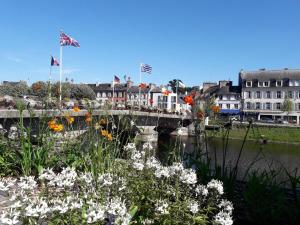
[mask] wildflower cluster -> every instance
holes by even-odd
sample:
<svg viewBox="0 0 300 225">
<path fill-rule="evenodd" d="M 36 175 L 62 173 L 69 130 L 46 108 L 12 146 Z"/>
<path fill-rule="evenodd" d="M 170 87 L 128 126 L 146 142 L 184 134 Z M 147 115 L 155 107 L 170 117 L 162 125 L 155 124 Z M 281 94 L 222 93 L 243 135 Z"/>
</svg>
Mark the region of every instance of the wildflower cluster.
<svg viewBox="0 0 300 225">
<path fill-rule="evenodd" d="M 56 119 L 53 119 L 49 121 L 48 124 L 49 129 L 54 131 L 57 132 L 61 132 L 64 128 L 63 124 L 61 124 L 57 123 Z"/>
</svg>

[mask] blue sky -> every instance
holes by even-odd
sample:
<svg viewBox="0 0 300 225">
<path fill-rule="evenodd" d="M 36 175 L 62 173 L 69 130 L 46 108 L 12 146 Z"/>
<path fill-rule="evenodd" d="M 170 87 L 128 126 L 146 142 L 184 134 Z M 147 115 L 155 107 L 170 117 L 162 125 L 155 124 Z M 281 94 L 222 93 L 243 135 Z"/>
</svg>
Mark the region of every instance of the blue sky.
<svg viewBox="0 0 300 225">
<path fill-rule="evenodd" d="M 174 78 L 179 78 L 189 85 L 198 85 L 205 81 L 216 81 L 222 79 L 230 79 L 237 83 L 238 72 L 242 69 L 246 70 L 292 68 L 300 68 L 300 1 L 294 0 L 162 0 L 93 0 L 52 1 L 28 0 L 24 1 L 10 0 L 2 0 L 0 7 L 0 25 L 1 29 L 0 44 L 0 80 L 28 80 L 32 82 L 38 80 L 47 80 L 49 75 L 50 53 L 59 58 L 59 30 L 62 29 L 80 43 L 81 48 L 63 47 L 63 68 L 67 77 L 72 78 L 77 82 L 110 82 L 115 74 L 121 78 L 127 73 L 136 84 L 139 79 L 139 62 L 151 64 L 154 72 L 150 75 L 143 75 L 143 81 L 163 84 Z M 53 79 L 58 79 L 59 72 L 58 68 L 53 68 Z"/>
</svg>

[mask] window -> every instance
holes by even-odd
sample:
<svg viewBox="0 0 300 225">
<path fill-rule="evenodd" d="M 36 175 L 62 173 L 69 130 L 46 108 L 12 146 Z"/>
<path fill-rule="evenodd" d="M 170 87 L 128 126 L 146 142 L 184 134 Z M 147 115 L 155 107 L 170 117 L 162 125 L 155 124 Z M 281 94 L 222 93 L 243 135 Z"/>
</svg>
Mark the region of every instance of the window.
<svg viewBox="0 0 300 225">
<path fill-rule="evenodd" d="M 256 91 L 256 98 L 261 98 L 261 92 L 260 91 Z"/>
<path fill-rule="evenodd" d="M 163 101 L 166 102 L 168 101 L 168 96 L 163 96 Z"/>
<path fill-rule="evenodd" d="M 222 104 L 219 104 L 219 107 L 222 108 Z"/>
<path fill-rule="evenodd" d="M 230 104 L 226 104 L 227 109 L 230 109 Z"/>
<path fill-rule="evenodd" d="M 176 96 L 172 96 L 171 99 L 172 102 L 176 102 Z"/>
<path fill-rule="evenodd" d="M 277 80 L 276 82 L 276 86 L 279 87 L 283 86 L 282 85 L 282 80 Z"/>
<path fill-rule="evenodd" d="M 251 108 L 251 104 L 252 103 L 248 102 L 246 104 L 246 109 L 250 109 Z"/>
<path fill-rule="evenodd" d="M 293 98 L 293 92 L 292 91 L 288 91 L 288 98 Z"/>
<path fill-rule="evenodd" d="M 250 91 L 248 92 L 244 92 L 244 98 L 249 98 L 250 100 L 251 96 L 251 92 Z"/>
<path fill-rule="evenodd" d="M 276 103 L 276 108 L 277 110 L 281 110 L 281 103 Z"/>
<path fill-rule="evenodd" d="M 268 91 L 266 93 L 266 98 L 271 98 L 271 93 L 272 92 Z"/>
<path fill-rule="evenodd" d="M 222 100 L 223 98 L 223 96 L 221 94 L 219 97 L 219 100 Z"/>
<path fill-rule="evenodd" d="M 261 102 L 256 102 L 255 107 L 256 109 L 260 109 L 261 104 L 259 103 Z"/>
<path fill-rule="evenodd" d="M 158 96 L 158 101 L 161 101 L 161 96 Z"/>
<path fill-rule="evenodd" d="M 264 81 L 264 87 L 269 87 L 269 81 Z"/>
<path fill-rule="evenodd" d="M 246 87 L 252 87 L 252 81 L 246 81 Z"/>
<path fill-rule="evenodd" d="M 300 110 L 300 103 L 298 103 L 298 110 Z"/>
<path fill-rule="evenodd" d="M 277 91 L 276 96 L 277 98 L 281 98 L 282 96 L 281 91 Z"/>
<path fill-rule="evenodd" d="M 258 87 L 263 87 L 264 83 L 265 82 L 259 81 L 258 83 Z"/>
<path fill-rule="evenodd" d="M 111 97 L 111 93 L 109 93 L 111 92 L 107 93 L 107 97 Z"/>
<path fill-rule="evenodd" d="M 271 110 L 271 103 L 269 102 L 266 103 L 266 108 L 267 110 Z"/>
<path fill-rule="evenodd" d="M 238 104 L 234 104 L 234 108 L 237 109 L 238 109 Z"/>
</svg>

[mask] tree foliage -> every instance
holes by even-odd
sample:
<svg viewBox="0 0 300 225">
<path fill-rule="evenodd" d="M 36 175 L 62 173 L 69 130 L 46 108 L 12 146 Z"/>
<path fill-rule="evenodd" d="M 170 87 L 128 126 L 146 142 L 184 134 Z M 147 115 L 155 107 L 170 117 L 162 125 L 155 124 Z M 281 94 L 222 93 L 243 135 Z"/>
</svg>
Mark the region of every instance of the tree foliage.
<svg viewBox="0 0 300 225">
<path fill-rule="evenodd" d="M 33 83 L 31 86 L 31 91 L 33 95 L 36 95 L 42 98 L 43 98 L 49 95 L 49 83 L 43 82 L 44 81 L 40 81 Z"/>
<path fill-rule="evenodd" d="M 292 100 L 286 97 L 285 97 L 282 107 L 282 111 L 287 113 L 288 115 L 293 109 L 293 104 Z"/>
<path fill-rule="evenodd" d="M 25 81 L 21 81 L 15 84 L 9 83 L 5 83 L 1 85 L 0 86 L 0 95 L 7 95 L 15 97 L 22 95 L 27 95 L 29 92 L 29 88 L 26 82 Z"/>
</svg>

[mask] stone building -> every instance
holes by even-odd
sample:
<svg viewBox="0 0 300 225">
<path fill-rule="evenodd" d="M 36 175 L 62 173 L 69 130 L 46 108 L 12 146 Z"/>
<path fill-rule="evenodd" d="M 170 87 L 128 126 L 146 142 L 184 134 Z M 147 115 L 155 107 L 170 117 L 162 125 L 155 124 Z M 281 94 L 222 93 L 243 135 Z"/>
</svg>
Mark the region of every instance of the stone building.
<svg viewBox="0 0 300 225">
<path fill-rule="evenodd" d="M 282 69 L 284 70 L 268 70 L 262 69 L 257 71 L 245 71 L 241 70 L 239 74 L 239 84 L 242 89 L 242 108 L 246 116 L 254 116 L 259 120 L 262 118 L 268 118 L 276 120 L 278 119 L 282 119 L 299 124 L 300 108 L 300 70 Z M 293 102 L 292 112 L 285 112 L 282 106 L 286 98 Z"/>
</svg>

